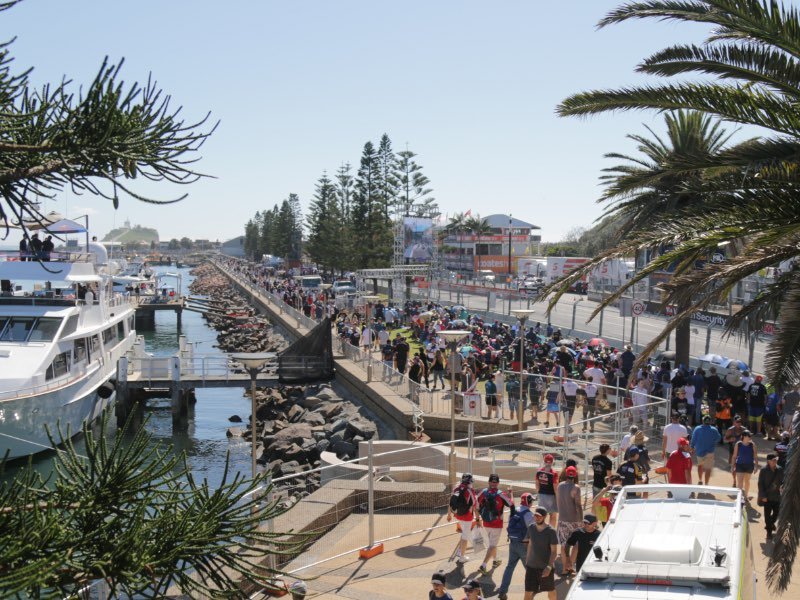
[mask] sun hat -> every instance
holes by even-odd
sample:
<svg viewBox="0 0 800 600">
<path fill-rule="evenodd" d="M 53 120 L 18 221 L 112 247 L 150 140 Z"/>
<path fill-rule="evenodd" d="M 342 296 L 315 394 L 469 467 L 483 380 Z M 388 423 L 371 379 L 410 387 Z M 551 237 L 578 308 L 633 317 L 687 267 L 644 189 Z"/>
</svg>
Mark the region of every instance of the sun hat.
<svg viewBox="0 0 800 600">
<path fill-rule="evenodd" d="M 650 439 L 646 437 L 643 431 L 638 431 L 635 435 L 634 439 L 636 444 L 644 443 Z"/>
</svg>

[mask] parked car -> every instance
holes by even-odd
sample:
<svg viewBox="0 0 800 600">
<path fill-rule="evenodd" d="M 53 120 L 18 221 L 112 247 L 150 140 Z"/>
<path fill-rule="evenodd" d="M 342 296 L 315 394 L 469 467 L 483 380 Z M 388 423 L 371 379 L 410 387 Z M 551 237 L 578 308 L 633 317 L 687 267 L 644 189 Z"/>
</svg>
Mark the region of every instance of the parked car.
<svg viewBox="0 0 800 600">
<path fill-rule="evenodd" d="M 331 290 L 337 295 L 342 294 L 356 293 L 357 291 L 355 285 L 349 280 L 338 280 L 333 283 Z"/>
</svg>

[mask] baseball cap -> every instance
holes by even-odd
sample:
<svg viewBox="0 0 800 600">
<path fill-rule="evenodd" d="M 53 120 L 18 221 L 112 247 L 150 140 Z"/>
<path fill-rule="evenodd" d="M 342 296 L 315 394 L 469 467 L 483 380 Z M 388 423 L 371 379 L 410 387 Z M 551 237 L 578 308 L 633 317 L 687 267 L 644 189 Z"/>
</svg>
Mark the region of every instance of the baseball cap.
<svg viewBox="0 0 800 600">
<path fill-rule="evenodd" d="M 766 459 L 767 461 L 771 460 L 776 459 L 778 458 L 776 454 L 772 453 L 768 453 L 770 454 L 767 454 Z"/>
<path fill-rule="evenodd" d="M 547 509 L 541 506 L 540 506 L 535 509 L 534 513 L 539 515 L 543 517 L 547 517 L 548 513 Z"/>
<path fill-rule="evenodd" d="M 431 582 L 431 584 L 438 584 L 445 585 L 446 581 L 446 577 L 444 573 L 438 572 L 437 572 L 432 575 Z"/>
<path fill-rule="evenodd" d="M 578 473 L 576 468 L 572 466 L 565 468 L 565 475 L 568 477 L 577 477 Z"/>
<path fill-rule="evenodd" d="M 639 451 L 638 447 L 633 446 L 628 449 L 628 455 L 631 456 L 635 454 L 635 455 L 639 455 L 640 453 L 640 449 Z"/>
<path fill-rule="evenodd" d="M 680 446 L 689 445 L 689 441 L 685 438 L 679 438 L 678 443 L 677 441 L 678 446 Z"/>
<path fill-rule="evenodd" d="M 741 422 L 742 420 L 741 416 L 740 415 L 736 415 L 734 418 L 734 421 L 737 422 Z"/>
<path fill-rule="evenodd" d="M 532 502 L 533 502 L 534 498 L 533 494 L 529 493 L 530 492 L 526 492 L 521 495 L 521 502 L 524 504 L 529 506 Z"/>
<path fill-rule="evenodd" d="M 758 375 L 755 377 L 755 381 L 757 382 L 761 382 L 763 379 L 764 378 L 760 375 Z"/>
<path fill-rule="evenodd" d="M 466 484 L 471 483 L 473 482 L 473 478 L 472 474 L 468 473 L 464 473 L 461 478 L 461 482 Z"/>
<path fill-rule="evenodd" d="M 480 590 L 480 585 L 477 580 L 473 579 L 469 579 L 462 587 L 466 591 Z"/>
<path fill-rule="evenodd" d="M 307 587 L 304 581 L 295 581 L 290 586 L 289 590 L 292 595 L 299 596 L 305 596 L 307 592 Z"/>
<path fill-rule="evenodd" d="M 546 454 L 544 457 L 544 462 L 549 463 L 550 463 L 554 462 L 554 458 L 552 454 Z"/>
<path fill-rule="evenodd" d="M 595 523 L 597 522 L 597 518 L 595 515 L 591 514 L 585 514 L 583 518 L 583 522 L 589 524 Z"/>
<path fill-rule="evenodd" d="M 488 479 L 489 483 L 494 482 L 499 483 L 500 479 L 498 474 L 493 473 L 492 475 L 491 473 Z"/>
</svg>

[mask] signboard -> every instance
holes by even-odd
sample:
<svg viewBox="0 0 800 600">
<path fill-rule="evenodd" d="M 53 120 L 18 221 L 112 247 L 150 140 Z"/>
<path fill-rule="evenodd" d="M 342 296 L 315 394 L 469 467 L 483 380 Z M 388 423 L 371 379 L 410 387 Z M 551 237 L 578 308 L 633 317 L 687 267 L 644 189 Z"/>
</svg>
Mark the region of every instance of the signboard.
<svg viewBox="0 0 800 600">
<path fill-rule="evenodd" d="M 384 475 L 389 473 L 391 468 L 390 465 L 379 465 L 381 466 L 376 466 L 373 468 L 373 472 L 375 476 L 379 476 Z"/>
<path fill-rule="evenodd" d="M 481 393 L 464 393 L 463 396 L 464 399 L 463 404 L 463 410 L 462 412 L 464 416 L 480 416 L 481 410 Z"/>
<path fill-rule="evenodd" d="M 474 257 L 474 270 L 491 270 L 497 273 L 506 274 L 508 271 L 509 260 L 507 255 L 479 255 Z M 511 265 L 512 273 L 519 258 L 520 257 L 512 255 Z"/>
<path fill-rule="evenodd" d="M 631 305 L 631 311 L 633 316 L 638 317 L 645 313 L 645 303 L 640 300 L 634 300 Z"/>
<path fill-rule="evenodd" d="M 489 456 L 489 448 L 476 448 L 474 451 L 474 457 L 477 458 L 485 458 Z"/>
<path fill-rule="evenodd" d="M 625 297 L 619 299 L 618 308 L 619 306 L 619 317 L 632 317 L 632 302 L 630 298 L 623 298 Z"/>
<path fill-rule="evenodd" d="M 403 221 L 404 237 L 404 247 L 403 254 L 405 264 L 411 264 L 430 263 L 433 252 L 433 220 L 429 218 L 411 217 L 404 217 Z"/>
</svg>

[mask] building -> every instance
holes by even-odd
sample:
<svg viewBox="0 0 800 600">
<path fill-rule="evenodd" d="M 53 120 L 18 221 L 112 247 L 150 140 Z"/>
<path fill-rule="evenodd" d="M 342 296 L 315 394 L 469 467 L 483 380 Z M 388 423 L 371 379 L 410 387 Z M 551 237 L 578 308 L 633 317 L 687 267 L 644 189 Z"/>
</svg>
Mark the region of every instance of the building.
<svg viewBox="0 0 800 600">
<path fill-rule="evenodd" d="M 540 227 L 513 217 L 511 215 L 493 214 L 481 219 L 487 223 L 488 229 L 486 233 L 480 235 L 468 230 L 451 232 L 441 240 L 441 251 L 446 269 L 467 274 L 482 270 L 490 270 L 500 274 L 516 273 L 516 261 L 521 257 L 538 256 L 541 239 Z"/>
<path fill-rule="evenodd" d="M 220 251 L 225 255 L 240 258 L 245 258 L 244 241 L 244 236 L 242 235 L 222 243 Z"/>
</svg>

